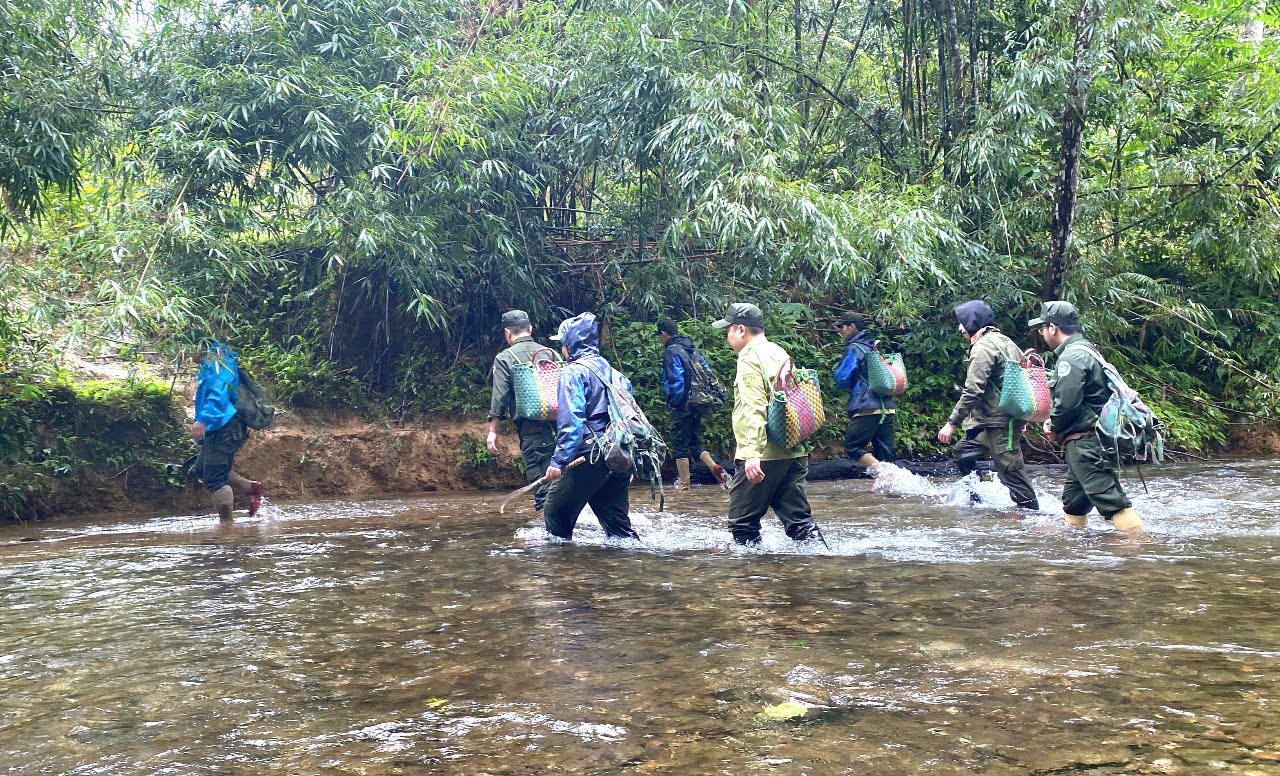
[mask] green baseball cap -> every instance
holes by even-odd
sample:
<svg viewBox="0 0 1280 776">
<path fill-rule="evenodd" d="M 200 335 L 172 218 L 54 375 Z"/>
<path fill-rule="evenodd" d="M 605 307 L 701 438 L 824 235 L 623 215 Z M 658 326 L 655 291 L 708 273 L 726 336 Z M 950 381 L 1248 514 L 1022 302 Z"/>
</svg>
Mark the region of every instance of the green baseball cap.
<svg viewBox="0 0 1280 776">
<path fill-rule="evenodd" d="M 1058 326 L 1079 325 L 1079 315 L 1077 310 L 1071 303 L 1060 300 L 1042 302 L 1039 316 L 1028 323 L 1029 328 L 1033 330 L 1041 326 L 1051 323 Z"/>
<path fill-rule="evenodd" d="M 748 303 L 734 303 L 729 305 L 727 312 L 722 319 L 715 321 L 710 325 L 716 328 L 725 328 L 732 325 L 742 325 L 759 328 L 763 328 L 765 324 L 763 313 L 758 306 Z"/>
<path fill-rule="evenodd" d="M 522 310 L 515 309 L 503 313 L 501 317 L 501 324 L 503 328 L 510 328 L 520 326 L 529 325 L 531 322 L 527 313 Z"/>
</svg>

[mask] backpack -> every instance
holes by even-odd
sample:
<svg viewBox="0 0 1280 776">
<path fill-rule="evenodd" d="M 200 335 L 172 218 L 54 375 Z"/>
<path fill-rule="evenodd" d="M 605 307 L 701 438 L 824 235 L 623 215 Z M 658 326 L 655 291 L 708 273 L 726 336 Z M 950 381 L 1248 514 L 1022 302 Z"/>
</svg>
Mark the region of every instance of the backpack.
<svg viewBox="0 0 1280 776">
<path fill-rule="evenodd" d="M 238 367 L 238 376 L 239 384 L 235 405 L 237 412 L 249 428 L 260 430 L 268 428 L 274 420 L 275 408 L 262 385 L 252 378 L 242 367 Z"/>
<path fill-rule="evenodd" d="M 879 350 L 879 341 L 876 341 L 871 349 L 860 342 L 853 345 L 864 353 L 866 368 L 866 379 L 869 389 L 877 396 L 883 398 L 898 396 L 905 392 L 908 382 L 902 355 L 898 353 L 883 354 Z"/>
<path fill-rule="evenodd" d="M 703 358 L 698 354 L 680 345 L 675 345 L 686 355 L 690 368 L 686 398 L 686 407 L 706 413 L 710 413 L 722 406 L 727 396 L 726 388 Z"/>
<path fill-rule="evenodd" d="M 1076 348 L 1092 355 L 1103 367 L 1111 395 L 1098 414 L 1095 430 L 1105 452 L 1115 458 L 1118 464 L 1122 459 L 1139 462 L 1163 462 L 1165 425 L 1122 378 L 1117 370 L 1092 347 L 1077 343 L 1067 349 Z"/>
<path fill-rule="evenodd" d="M 635 400 L 631 393 L 616 386 L 612 380 L 606 380 L 592 365 L 581 364 L 605 386 L 610 420 L 603 433 L 594 439 L 590 459 L 592 463 L 603 459 L 612 473 L 632 475 L 649 482 L 653 493 L 655 485 L 661 486 L 661 469 L 666 456 L 666 444 Z"/>
</svg>

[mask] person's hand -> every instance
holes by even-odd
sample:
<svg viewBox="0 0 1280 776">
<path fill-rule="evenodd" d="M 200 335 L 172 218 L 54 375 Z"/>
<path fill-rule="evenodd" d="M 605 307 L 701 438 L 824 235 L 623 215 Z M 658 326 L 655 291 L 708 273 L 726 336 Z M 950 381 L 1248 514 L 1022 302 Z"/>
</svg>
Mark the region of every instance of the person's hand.
<svg viewBox="0 0 1280 776">
<path fill-rule="evenodd" d="M 1047 419 L 1042 425 L 1042 431 L 1045 437 L 1051 442 L 1057 442 L 1057 434 L 1051 430 L 1051 422 Z"/>
<path fill-rule="evenodd" d="M 545 478 L 547 482 L 558 480 L 562 475 L 562 469 L 550 465 L 546 471 Z"/>
<path fill-rule="evenodd" d="M 761 462 L 759 457 L 749 458 L 745 463 L 745 472 L 748 479 L 754 483 L 759 483 L 764 481 L 765 475 L 761 467 Z"/>
<path fill-rule="evenodd" d="M 499 451 L 497 444 L 497 431 L 489 431 L 486 440 L 486 445 L 489 452 L 494 455 L 498 455 Z"/>
<path fill-rule="evenodd" d="M 947 422 L 939 431 L 937 435 L 937 440 L 943 444 L 950 444 L 955 428 L 951 422 Z"/>
<path fill-rule="evenodd" d="M 193 441 L 200 442 L 205 438 L 206 427 L 204 423 L 198 421 L 191 424 L 190 430 Z"/>
</svg>

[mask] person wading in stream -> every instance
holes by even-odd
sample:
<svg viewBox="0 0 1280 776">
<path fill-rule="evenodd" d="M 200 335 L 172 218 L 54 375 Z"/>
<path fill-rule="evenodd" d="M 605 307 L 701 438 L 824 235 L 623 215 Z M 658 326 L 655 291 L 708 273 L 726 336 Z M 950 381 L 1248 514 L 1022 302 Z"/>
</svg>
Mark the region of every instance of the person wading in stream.
<svg viewBox="0 0 1280 776">
<path fill-rule="evenodd" d="M 194 469 L 208 489 L 220 520 L 231 522 L 236 495 L 247 501 L 249 517 L 255 516 L 261 504 L 262 490 L 260 483 L 248 480 L 233 470 L 235 455 L 248 439 L 249 428 L 236 409 L 240 384 L 237 354 L 218 342 L 211 342 L 206 349 L 198 374 L 194 408 L 194 421 L 190 428 L 192 437 L 200 446 Z"/>
<path fill-rule="evenodd" d="M 629 474 L 612 473 L 604 459 L 590 460 L 595 439 L 603 434 L 610 421 L 608 391 L 602 380 L 608 380 L 619 389 L 631 392 L 632 386 L 628 378 L 615 370 L 599 353 L 599 324 L 594 314 L 586 312 L 562 322 L 554 339 L 560 342 L 566 363 L 560 374 L 556 428 L 557 442 L 545 475 L 551 484 L 543 511 L 546 530 L 559 538 L 570 539 L 582 509 L 589 504 L 608 537 L 639 538 L 629 519 Z M 580 455 L 588 460 L 573 468 L 566 467 Z"/>
<path fill-rule="evenodd" d="M 871 390 L 868 382 L 866 357 L 873 350 L 874 342 L 870 332 L 866 330 L 867 318 L 859 313 L 850 313 L 832 324 L 848 344 L 845 354 L 835 371 L 835 385 L 850 391 L 846 409 L 850 420 L 844 439 L 845 456 L 856 459 L 873 476 L 878 474 L 881 462 L 895 460 L 894 437 L 895 404 L 892 398 L 878 396 Z M 871 452 L 865 449 L 871 444 Z"/>
<path fill-rule="evenodd" d="M 1068 525 L 1081 528 L 1087 526 L 1087 515 L 1093 507 L 1119 531 L 1142 531 L 1143 524 L 1121 486 L 1115 461 L 1104 452 L 1095 430 L 1099 412 L 1110 398 L 1111 392 L 1103 366 L 1090 352 L 1097 348 L 1084 339 L 1076 308 L 1067 301 L 1042 302 L 1040 315 L 1028 324 L 1033 333 L 1039 333 L 1045 344 L 1054 350 L 1058 359 L 1052 374 L 1053 407 L 1051 416 L 1044 424 L 1044 433 L 1052 441 L 1061 441 L 1069 471 L 1062 497 L 1065 519 Z"/>
<path fill-rule="evenodd" d="M 792 449 L 779 448 L 767 441 L 767 414 L 774 381 L 790 359 L 786 351 L 766 338 L 762 311 L 754 304 L 737 303 L 730 305 L 724 317 L 711 325 L 726 330 L 727 343 L 738 353 L 732 422 L 737 448 L 735 455 L 735 472 L 730 482 L 729 527 L 736 543 L 747 545 L 759 545 L 761 520 L 771 507 L 782 522 L 787 536 L 798 541 L 810 538 L 817 528 L 805 490 L 808 467 L 808 452 L 804 443 Z"/>
<path fill-rule="evenodd" d="M 688 490 L 690 486 L 690 461 L 696 457 L 710 470 L 717 483 L 723 484 L 729 479 L 723 467 L 717 464 L 700 442 L 700 432 L 705 410 L 691 405 L 690 392 L 696 369 L 704 369 L 709 373 L 711 368 L 689 337 L 679 334 L 675 323 L 667 318 L 657 322 L 657 336 L 664 346 L 663 367 L 663 390 L 671 421 L 672 449 L 678 474 L 677 490 Z"/>
<path fill-rule="evenodd" d="M 500 317 L 503 334 L 508 346 L 495 357 L 491 370 L 492 390 L 487 439 L 487 448 L 491 454 L 498 455 L 498 434 L 501 421 L 508 417 L 512 419 L 516 428 L 527 482 L 532 483 L 543 477 L 555 446 L 555 435 L 552 423 L 515 417 L 515 393 L 513 387 L 513 368 L 515 364 L 556 358 L 555 351 L 534 341 L 532 324 L 526 312 L 521 310 L 509 310 Z M 543 510 L 549 483 L 534 490 L 534 505 L 536 510 Z"/>
<path fill-rule="evenodd" d="M 1006 359 L 1018 363 L 1023 354 L 1016 344 L 994 326 L 994 314 L 988 304 L 980 300 L 970 300 L 953 308 L 959 332 L 969 343 L 966 377 L 963 392 L 946 423 L 938 432 L 937 439 L 943 444 L 950 444 L 957 425 L 963 428 L 965 435 L 952 454 L 963 476 L 973 471 L 979 458 L 989 455 L 993 458 L 999 479 L 1008 489 L 1017 507 L 1030 510 L 1039 510 L 1037 496 L 1025 473 L 1025 466 L 1020 442 L 1027 423 L 1014 421 L 999 408 L 1001 386 Z"/>
</svg>

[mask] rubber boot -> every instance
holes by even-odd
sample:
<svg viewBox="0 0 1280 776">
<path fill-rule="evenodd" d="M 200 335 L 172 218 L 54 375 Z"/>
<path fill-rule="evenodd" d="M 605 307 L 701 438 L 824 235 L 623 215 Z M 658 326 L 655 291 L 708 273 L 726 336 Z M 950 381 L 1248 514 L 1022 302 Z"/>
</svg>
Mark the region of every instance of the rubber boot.
<svg viewBox="0 0 1280 776">
<path fill-rule="evenodd" d="M 1111 521 L 1115 530 L 1125 532 L 1137 532 L 1143 530 L 1143 524 L 1139 515 L 1131 508 L 1126 508 L 1117 513 L 1112 516 Z"/>
<path fill-rule="evenodd" d="M 212 494 L 212 500 L 221 521 L 226 522 L 232 521 L 232 516 L 234 504 L 234 494 L 230 485 L 224 485 Z"/>
<path fill-rule="evenodd" d="M 676 490 L 689 490 L 691 485 L 690 478 L 690 460 L 687 458 L 677 458 L 675 462 L 678 473 L 678 478 L 676 486 Z"/>
<path fill-rule="evenodd" d="M 1087 516 L 1083 515 L 1064 514 L 1065 521 L 1068 526 L 1076 528 L 1086 528 L 1088 523 Z"/>
<path fill-rule="evenodd" d="M 881 462 L 870 453 L 865 453 L 858 459 L 858 463 L 864 466 L 872 476 L 876 476 L 879 471 Z"/>
</svg>

